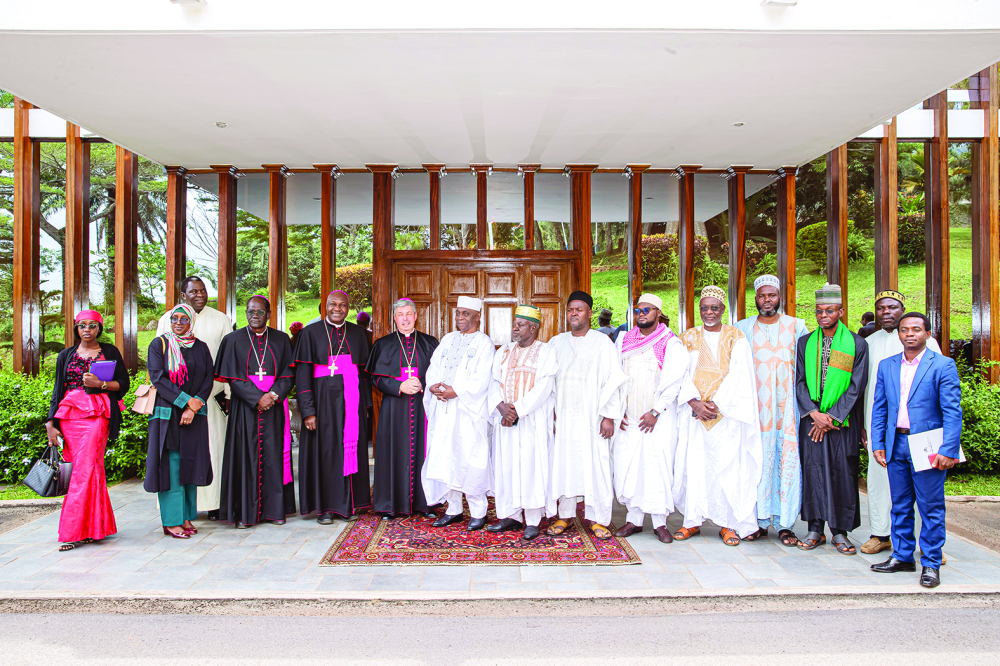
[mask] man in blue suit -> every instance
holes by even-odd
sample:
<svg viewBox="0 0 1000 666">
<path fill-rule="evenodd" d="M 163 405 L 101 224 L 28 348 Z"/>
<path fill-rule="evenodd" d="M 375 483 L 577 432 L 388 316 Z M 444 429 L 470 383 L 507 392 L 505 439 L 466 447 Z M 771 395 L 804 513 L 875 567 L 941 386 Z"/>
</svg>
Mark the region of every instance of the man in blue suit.
<svg viewBox="0 0 1000 666">
<path fill-rule="evenodd" d="M 920 511 L 922 520 L 920 539 L 922 571 L 919 583 L 926 588 L 940 585 L 939 571 L 946 534 L 944 484 L 947 472 L 959 458 L 962 422 L 961 391 L 955 362 L 925 347 L 930 336 L 929 322 L 923 313 L 908 312 L 900 319 L 899 336 L 904 348 L 903 353 L 886 358 L 879 365 L 873 406 L 871 439 L 873 455 L 878 464 L 887 467 L 892 503 L 891 508 L 893 555 L 884 562 L 871 565 L 871 570 L 882 573 L 915 572 L 914 499 Z M 929 470 L 915 472 L 912 464 L 908 439 L 909 435 L 943 428 L 943 442 Z"/>
</svg>

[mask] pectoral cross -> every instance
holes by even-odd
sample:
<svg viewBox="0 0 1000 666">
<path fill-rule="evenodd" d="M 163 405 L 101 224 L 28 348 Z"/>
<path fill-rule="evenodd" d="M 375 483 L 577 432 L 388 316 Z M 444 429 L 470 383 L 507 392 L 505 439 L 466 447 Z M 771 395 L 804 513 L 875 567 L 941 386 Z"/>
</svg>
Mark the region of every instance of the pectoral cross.
<svg viewBox="0 0 1000 666">
<path fill-rule="evenodd" d="M 411 367 L 403 368 L 403 374 L 405 378 L 404 381 L 411 379 L 416 377 L 417 370 Z"/>
<path fill-rule="evenodd" d="M 332 356 L 330 358 L 329 369 L 331 377 L 336 374 L 338 368 L 336 364 L 336 357 Z"/>
<path fill-rule="evenodd" d="M 264 370 L 262 365 L 259 365 L 259 367 L 257 373 L 258 380 L 263 380 L 264 376 Z"/>
</svg>

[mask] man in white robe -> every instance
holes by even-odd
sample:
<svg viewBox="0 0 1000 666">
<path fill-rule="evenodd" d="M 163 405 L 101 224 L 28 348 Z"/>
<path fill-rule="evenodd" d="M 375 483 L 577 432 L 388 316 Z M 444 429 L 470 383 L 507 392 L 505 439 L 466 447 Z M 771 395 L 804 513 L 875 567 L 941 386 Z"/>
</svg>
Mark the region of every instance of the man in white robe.
<svg viewBox="0 0 1000 666">
<path fill-rule="evenodd" d="M 659 322 L 662 300 L 654 294 L 642 294 L 634 311 L 636 326 L 618 338 L 616 344 L 623 370 L 629 378 L 625 414 L 613 444 L 614 486 L 618 501 L 628 508 L 627 523 L 614 534 L 618 537 L 627 537 L 643 530 L 644 515 L 650 513 L 654 532 L 661 543 L 671 543 L 673 538 L 666 524 L 667 516 L 675 510 L 672 490 L 674 459 L 677 438 L 677 396 L 687 376 L 688 360 L 685 346 L 665 324 Z"/>
<path fill-rule="evenodd" d="M 210 485 L 197 487 L 197 506 L 199 511 L 208 511 L 208 520 L 218 520 L 221 500 L 222 471 L 227 427 L 227 417 L 216 401 L 216 395 L 222 392 L 228 398 L 229 388 L 227 383 L 215 381 L 210 399 L 206 405 L 208 413 L 209 445 L 213 479 Z M 214 361 L 223 338 L 235 330 L 234 323 L 226 314 L 207 306 L 208 295 L 204 282 L 198 276 L 191 276 L 182 281 L 180 299 L 195 309 L 195 317 L 191 325 L 191 332 L 197 339 L 206 343 Z M 170 327 L 169 321 L 171 310 L 175 304 L 168 304 L 168 311 L 158 320 L 157 336 L 167 333 Z"/>
<path fill-rule="evenodd" d="M 550 485 L 546 511 L 550 516 L 559 515 L 546 532 L 553 537 L 562 534 L 576 515 L 577 503 L 582 496 L 585 507 L 585 519 L 592 521 L 593 534 L 600 539 L 610 539 L 612 535 L 609 528 L 614 497 L 610 456 L 610 440 L 624 412 L 624 386 L 627 380 L 621 369 L 614 344 L 609 337 L 590 328 L 593 300 L 589 294 L 577 290 L 568 297 L 567 320 L 570 330 L 554 337 L 550 343 L 556 353 L 559 370 L 556 381 L 556 432 L 550 455 Z"/>
<path fill-rule="evenodd" d="M 702 291 L 699 310 L 704 325 L 689 329 L 680 336 L 688 351 L 689 374 L 678 396 L 678 441 L 675 459 L 674 496 L 678 508 L 684 515 L 683 527 L 674 533 L 674 539 L 685 540 L 699 533 L 704 520 L 710 520 L 721 528 L 720 537 L 727 545 L 738 546 L 741 538 L 757 531 L 756 503 L 758 486 L 761 475 L 762 450 L 752 354 L 747 338 L 736 327 L 722 324 L 725 307 L 726 292 L 713 284 Z"/>
<path fill-rule="evenodd" d="M 486 528 L 493 533 L 524 528 L 524 539 L 531 541 L 539 536 L 539 525 L 546 506 L 549 475 L 549 453 L 553 436 L 555 397 L 555 380 L 558 370 L 555 352 L 549 345 L 536 339 L 541 320 L 541 309 L 528 305 L 519 305 L 515 310 L 511 336 L 513 341 L 501 347 L 494 356 L 489 402 L 492 408 L 494 489 L 498 522 Z"/>
<path fill-rule="evenodd" d="M 486 493 L 490 489 L 489 450 L 489 410 L 487 403 L 495 348 L 491 339 L 479 330 L 482 302 L 478 299 L 463 296 L 459 298 L 455 316 L 457 330 L 446 335 L 433 353 L 426 377 L 427 388 L 423 400 L 427 420 L 426 455 L 421 475 L 422 485 L 429 506 L 447 501 L 446 513 L 433 522 L 433 527 L 442 527 L 462 520 L 464 511 L 462 500 L 463 492 L 468 502 L 471 518 L 466 529 L 471 532 L 485 527 L 488 504 Z"/>
<path fill-rule="evenodd" d="M 887 468 L 878 464 L 872 455 L 870 437 L 875 388 L 878 366 L 882 360 L 903 352 L 903 346 L 898 333 L 900 320 L 905 311 L 905 296 L 896 290 L 884 290 L 875 296 L 875 321 L 879 329 L 866 339 L 868 350 L 869 381 L 866 389 L 865 402 L 865 445 L 868 451 L 867 486 L 868 510 L 871 533 L 868 541 L 861 545 L 861 553 L 872 554 L 893 549 L 890 538 L 891 518 L 891 497 Z M 927 342 L 927 347 L 937 353 L 941 352 L 938 342 L 931 336 Z"/>
</svg>

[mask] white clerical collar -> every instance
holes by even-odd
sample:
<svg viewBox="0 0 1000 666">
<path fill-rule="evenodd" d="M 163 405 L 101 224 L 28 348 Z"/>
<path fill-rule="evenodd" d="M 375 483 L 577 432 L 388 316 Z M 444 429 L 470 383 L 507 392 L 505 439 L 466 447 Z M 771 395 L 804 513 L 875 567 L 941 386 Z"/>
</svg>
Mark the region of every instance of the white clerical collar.
<svg viewBox="0 0 1000 666">
<path fill-rule="evenodd" d="M 346 319 L 345 321 L 340 323 L 341 324 L 337 324 L 331 321 L 330 321 L 327 317 L 326 322 L 332 326 L 338 329 L 343 327 L 346 323 Z"/>
</svg>

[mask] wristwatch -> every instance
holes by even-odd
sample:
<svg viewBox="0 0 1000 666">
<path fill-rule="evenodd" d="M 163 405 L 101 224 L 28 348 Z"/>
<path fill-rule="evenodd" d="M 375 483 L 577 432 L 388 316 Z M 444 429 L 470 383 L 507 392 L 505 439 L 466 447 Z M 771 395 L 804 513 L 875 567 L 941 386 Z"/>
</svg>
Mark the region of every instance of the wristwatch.
<svg viewBox="0 0 1000 666">
<path fill-rule="evenodd" d="M 275 401 L 279 401 L 279 397 L 275 392 L 271 391 L 268 392 L 268 393 Z"/>
<path fill-rule="evenodd" d="M 107 382 L 105 381 L 104 380 L 100 388 L 103 390 L 107 390 Z"/>
<path fill-rule="evenodd" d="M 658 418 L 660 416 L 660 412 L 654 409 L 651 409 L 650 412 L 655 418 Z"/>
</svg>

